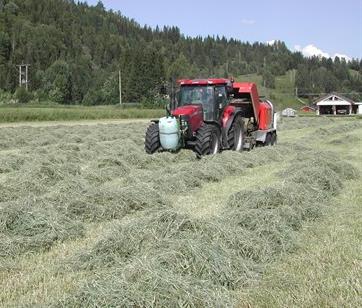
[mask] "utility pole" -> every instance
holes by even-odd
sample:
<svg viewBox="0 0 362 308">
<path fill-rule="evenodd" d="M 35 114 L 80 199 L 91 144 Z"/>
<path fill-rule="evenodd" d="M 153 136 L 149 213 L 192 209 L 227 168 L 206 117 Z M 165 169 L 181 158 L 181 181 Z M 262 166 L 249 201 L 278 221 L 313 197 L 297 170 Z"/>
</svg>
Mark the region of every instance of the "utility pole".
<svg viewBox="0 0 362 308">
<path fill-rule="evenodd" d="M 122 85 L 121 74 L 121 70 L 119 70 L 119 98 L 120 106 L 122 106 Z"/>
<path fill-rule="evenodd" d="M 26 91 L 28 91 L 28 87 L 29 81 L 28 76 L 29 66 L 31 65 L 27 64 L 16 65 L 19 69 L 19 87 L 21 87 L 25 84 Z"/>
<path fill-rule="evenodd" d="M 266 57 L 264 57 L 264 61 L 263 65 L 264 69 L 264 76 L 263 80 L 264 78 L 263 83 L 265 89 L 266 87 L 266 82 L 265 78 L 266 72 Z"/>
<path fill-rule="evenodd" d="M 294 84 L 295 84 L 295 75 L 296 71 L 294 69 L 290 71 L 290 82 Z"/>
</svg>

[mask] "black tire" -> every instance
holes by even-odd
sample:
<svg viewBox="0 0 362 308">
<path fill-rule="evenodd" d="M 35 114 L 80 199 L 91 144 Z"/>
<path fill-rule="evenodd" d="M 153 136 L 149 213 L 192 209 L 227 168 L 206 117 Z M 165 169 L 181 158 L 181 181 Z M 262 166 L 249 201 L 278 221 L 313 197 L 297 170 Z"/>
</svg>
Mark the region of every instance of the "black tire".
<svg viewBox="0 0 362 308">
<path fill-rule="evenodd" d="M 272 137 L 271 133 L 267 133 L 264 145 L 266 146 L 270 146 L 272 141 Z"/>
<path fill-rule="evenodd" d="M 208 124 L 204 124 L 197 132 L 196 137 L 196 141 L 194 150 L 195 150 L 197 156 L 200 158 L 201 156 L 217 154 L 220 150 L 221 143 L 220 140 L 220 131 L 218 127 L 214 125 Z"/>
<path fill-rule="evenodd" d="M 229 131 L 228 136 L 228 143 L 229 147 L 231 150 L 240 152 L 244 150 L 245 137 L 244 126 L 244 120 L 239 115 L 234 121 Z"/>
<path fill-rule="evenodd" d="M 159 127 L 157 123 L 151 123 L 147 129 L 145 139 L 145 149 L 146 153 L 151 154 L 152 154 L 159 150 L 160 146 L 159 129 Z"/>
<path fill-rule="evenodd" d="M 277 144 L 277 135 L 274 131 L 272 134 L 271 141 L 271 145 L 273 146 Z"/>
</svg>

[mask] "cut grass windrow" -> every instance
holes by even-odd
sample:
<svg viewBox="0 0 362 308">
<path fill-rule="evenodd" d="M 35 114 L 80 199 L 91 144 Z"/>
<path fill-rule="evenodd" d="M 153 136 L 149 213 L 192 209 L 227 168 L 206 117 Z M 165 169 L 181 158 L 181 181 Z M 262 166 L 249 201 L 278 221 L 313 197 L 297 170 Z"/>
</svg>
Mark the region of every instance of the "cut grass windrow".
<svg viewBox="0 0 362 308">
<path fill-rule="evenodd" d="M 1 273 L 4 281 L 11 280 L 18 288 L 5 287 L 5 291 L 0 294 L 0 304 L 5 306 L 16 304 L 58 306 L 231 306 L 237 303 L 240 289 L 260 279 L 265 267 L 284 253 L 295 250 L 299 233 L 304 224 L 320 218 L 328 209 L 329 201 L 343 189 L 345 182 L 358 176 L 354 168 L 339 155 L 317 149 L 320 142 L 311 132 L 320 129 L 315 119 L 303 119 L 301 126 L 309 125 L 309 140 L 301 128 L 288 132 L 286 121 L 278 147 L 258 148 L 250 152 L 238 153 L 228 151 L 215 156 L 197 160 L 191 151 L 182 151 L 176 154 L 164 153 L 145 155 L 143 147 L 144 124 L 133 124 L 35 128 L 4 128 L 0 130 L 0 251 Z M 232 190 L 210 192 L 224 195 L 224 201 L 213 215 L 193 215 L 187 205 L 175 204 L 184 199 L 179 196 L 202 191 L 205 185 L 219 183 L 221 188 L 226 179 L 248 175 L 253 182 L 254 167 L 265 168 L 265 172 L 274 172 L 271 182 Z M 38 285 L 24 280 L 16 281 L 17 274 L 22 276 L 23 261 L 31 269 L 30 260 L 44 261 L 59 249 L 66 250 L 58 262 L 52 262 L 45 275 L 53 282 L 48 287 L 41 273 L 29 271 L 28 275 L 45 289 L 35 298 L 30 295 Z M 332 141 L 361 127 L 350 121 L 334 121 L 328 118 L 322 124 L 333 130 L 333 136 L 323 135 L 323 140 L 331 147 L 337 146 Z M 101 231 L 91 238 L 93 224 Z M 69 287 L 63 288 L 68 278 L 71 282 Z M 286 135 L 290 137 L 286 143 L 281 138 Z M 81 243 L 81 249 L 75 249 L 76 243 Z M 21 303 L 16 298 L 21 295 Z"/>
<path fill-rule="evenodd" d="M 93 279 L 61 303 L 78 307 L 99 305 L 144 306 L 152 302 L 155 306 L 176 305 L 184 306 L 213 305 L 229 306 L 236 304 L 235 292 L 258 278 L 264 267 L 281 254 L 293 250 L 296 246 L 296 236 L 305 221 L 314 221 L 321 216 L 334 192 L 338 193 L 344 181 L 358 176 L 351 165 L 342 161 L 331 164 L 324 164 L 326 154 L 315 152 L 315 157 L 310 157 L 299 163 L 298 169 L 301 173 L 294 173 L 294 165 L 280 173 L 281 181 L 269 187 L 260 188 L 250 191 L 241 191 L 231 196 L 222 214 L 209 220 L 195 218 L 190 215 L 181 214 L 175 210 L 163 207 L 145 211 L 143 216 L 128 224 L 121 223 L 115 226 L 89 250 L 70 260 L 71 268 L 79 270 L 91 270 L 103 268 L 104 272 L 101 276 Z M 165 287 L 165 281 L 172 283 L 170 287 Z M 305 184 L 306 172 L 310 179 Z"/>
</svg>

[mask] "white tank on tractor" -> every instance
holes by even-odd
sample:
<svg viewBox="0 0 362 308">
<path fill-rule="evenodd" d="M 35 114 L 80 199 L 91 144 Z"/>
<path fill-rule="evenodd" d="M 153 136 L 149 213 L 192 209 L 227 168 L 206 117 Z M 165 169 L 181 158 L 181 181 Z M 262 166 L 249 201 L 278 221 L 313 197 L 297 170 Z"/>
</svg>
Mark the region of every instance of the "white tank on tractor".
<svg viewBox="0 0 362 308">
<path fill-rule="evenodd" d="M 180 136 L 180 129 L 178 120 L 174 117 L 173 116 L 171 117 L 164 117 L 159 120 L 159 129 L 160 143 L 163 149 L 168 150 L 177 150 L 179 146 Z"/>
</svg>

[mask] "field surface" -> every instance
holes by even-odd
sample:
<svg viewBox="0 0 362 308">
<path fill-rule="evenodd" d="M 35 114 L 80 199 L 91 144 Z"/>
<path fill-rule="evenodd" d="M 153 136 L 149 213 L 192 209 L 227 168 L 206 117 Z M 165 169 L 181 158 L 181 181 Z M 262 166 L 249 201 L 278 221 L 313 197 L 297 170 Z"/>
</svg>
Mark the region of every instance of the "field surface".
<svg viewBox="0 0 362 308">
<path fill-rule="evenodd" d="M 218 155 L 198 160 L 191 151 L 181 151 L 177 154 L 159 153 L 151 156 L 144 153 L 143 139 L 147 122 L 92 123 L 87 125 L 0 126 L 0 306 L 95 307 L 164 306 L 179 307 L 222 307 L 361 306 L 362 257 L 362 179 L 362 121 L 354 118 L 297 118 L 284 120 L 280 125 L 278 145 L 240 153 L 226 151 Z"/>
<path fill-rule="evenodd" d="M 0 106 L 0 123 L 36 122 L 43 121 L 68 121 L 91 120 L 114 119 L 128 119 L 151 118 L 158 118 L 164 115 L 165 111 L 161 109 L 124 108 L 120 108 L 119 106 L 99 106 L 95 107 L 77 106 L 53 105 L 35 106 L 29 105 L 26 106 L 22 105 L 15 106 L 5 105 Z"/>
</svg>

